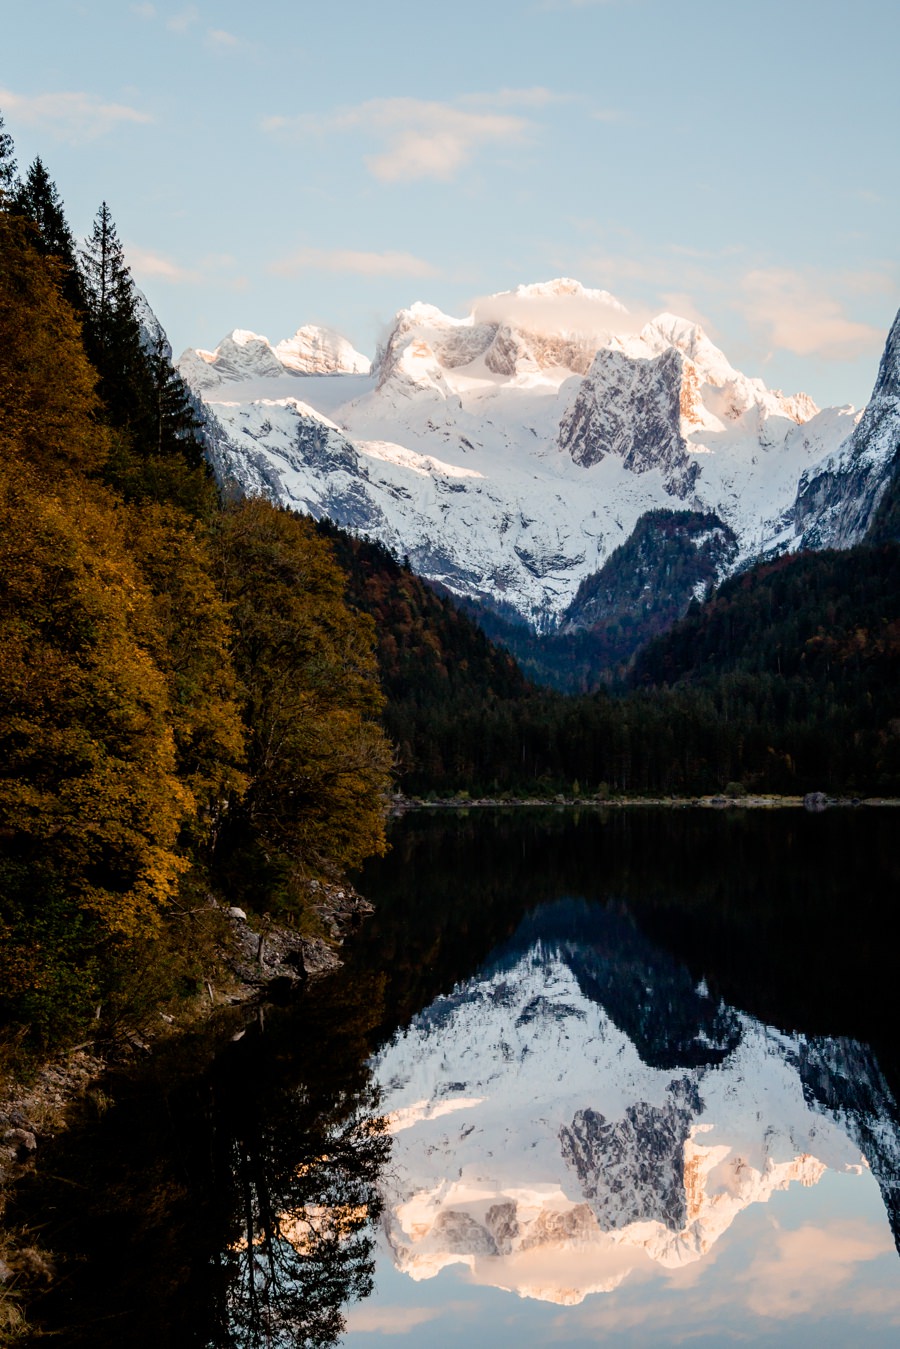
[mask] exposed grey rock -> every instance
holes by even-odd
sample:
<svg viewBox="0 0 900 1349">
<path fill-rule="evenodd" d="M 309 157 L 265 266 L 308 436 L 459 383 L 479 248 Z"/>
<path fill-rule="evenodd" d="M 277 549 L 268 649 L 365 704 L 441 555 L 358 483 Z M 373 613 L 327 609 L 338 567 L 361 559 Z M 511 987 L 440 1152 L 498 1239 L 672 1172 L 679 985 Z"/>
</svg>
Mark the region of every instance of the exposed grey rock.
<svg viewBox="0 0 900 1349">
<path fill-rule="evenodd" d="M 619 455 L 627 469 L 639 474 L 657 467 L 663 474 L 668 493 L 682 500 L 689 495 L 700 469 L 690 456 L 680 423 L 684 358 L 674 347 L 652 359 L 634 358 L 621 351 L 605 348 L 598 351 L 573 406 L 560 425 L 559 446 L 579 464 L 589 468 L 608 455 Z"/>
<path fill-rule="evenodd" d="M 871 398 L 859 423 L 837 452 L 802 476 L 794 508 L 794 521 L 803 548 L 848 547 L 863 541 L 900 461 L 900 315 L 899 311 L 888 337 Z"/>
<path fill-rule="evenodd" d="M 601 1226 L 607 1230 L 619 1229 L 639 1221 L 660 1221 L 673 1232 L 684 1227 L 688 1211 L 685 1189 L 684 1147 L 694 1118 L 703 1109 L 696 1084 L 686 1077 L 669 1084 L 669 1105 L 661 1108 L 642 1101 L 628 1107 L 622 1120 L 611 1122 L 592 1108 L 577 1112 L 570 1126 L 559 1130 L 563 1157 L 576 1173 L 583 1192 Z"/>
<path fill-rule="evenodd" d="M 27 1152 L 34 1152 L 38 1145 L 36 1136 L 32 1131 L 21 1128 L 17 1128 L 8 1132 L 6 1136 L 8 1142 L 14 1145 L 17 1145 L 20 1150 Z"/>
</svg>

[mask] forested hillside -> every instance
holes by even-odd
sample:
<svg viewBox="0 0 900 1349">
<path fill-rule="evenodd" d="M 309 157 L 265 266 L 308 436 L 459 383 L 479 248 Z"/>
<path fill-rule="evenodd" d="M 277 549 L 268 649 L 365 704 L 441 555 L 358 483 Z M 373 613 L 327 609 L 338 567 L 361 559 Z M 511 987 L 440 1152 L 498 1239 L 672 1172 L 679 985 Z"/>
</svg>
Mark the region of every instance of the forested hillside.
<svg viewBox="0 0 900 1349">
<path fill-rule="evenodd" d="M 657 509 L 643 514 L 628 540 L 613 551 L 599 571 L 584 579 L 561 618 L 559 629 L 540 634 L 525 624 L 513 608 L 465 600 L 460 603 L 490 637 L 513 653 L 525 674 L 535 682 L 565 693 L 585 693 L 621 678 L 637 650 L 683 615 L 692 598 L 712 588 L 724 567 L 735 558 L 737 546 L 734 534 L 714 513 Z"/>
<path fill-rule="evenodd" d="M 0 875 L 0 1021 L 26 1026 L 39 1044 L 78 1035 L 86 1024 L 108 1028 L 135 1003 L 199 986 L 211 931 L 194 920 L 213 888 L 294 921 L 301 920 L 309 877 L 337 873 L 384 847 L 384 805 L 392 754 L 382 731 L 372 621 L 344 603 L 345 576 L 312 523 L 257 500 L 222 505 L 203 458 L 202 429 L 161 334 L 148 333 L 109 210 L 102 204 L 84 250 L 77 250 L 54 185 L 39 160 L 18 181 L 9 140 L 0 127 Z"/>
<path fill-rule="evenodd" d="M 813 789 L 853 795 L 900 792 L 900 547 L 893 545 L 787 557 L 756 567 L 724 583 L 704 604 L 694 600 L 686 617 L 643 649 L 626 681 L 588 695 L 566 696 L 521 682 L 512 685 L 471 673 L 446 629 L 432 619 L 418 631 L 407 615 L 400 623 L 388 603 L 379 610 L 379 653 L 388 699 L 384 722 L 402 746 L 398 767 L 402 787 L 421 795 L 679 795 L 733 792 L 804 793 Z M 390 576 L 403 570 L 374 545 L 364 545 L 371 588 L 392 595 Z M 427 659 L 438 669 L 453 667 L 456 677 L 413 682 L 424 634 L 430 634 Z M 429 601 L 432 611 L 453 616 L 451 632 L 464 631 L 453 602 L 442 596 Z M 401 664 L 411 673 L 403 682 L 390 676 Z"/>
</svg>

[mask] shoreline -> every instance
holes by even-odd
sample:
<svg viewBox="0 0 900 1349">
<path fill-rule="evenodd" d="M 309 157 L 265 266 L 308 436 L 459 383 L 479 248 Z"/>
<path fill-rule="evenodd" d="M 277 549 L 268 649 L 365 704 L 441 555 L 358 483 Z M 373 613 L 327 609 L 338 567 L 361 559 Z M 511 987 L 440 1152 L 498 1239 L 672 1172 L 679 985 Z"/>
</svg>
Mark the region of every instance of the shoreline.
<svg viewBox="0 0 900 1349">
<path fill-rule="evenodd" d="M 394 796 L 391 809 L 392 815 L 398 816 L 414 810 L 445 809 L 456 810 L 494 808 L 559 808 L 619 809 L 652 807 L 674 809 L 767 809 L 798 808 L 817 813 L 829 808 L 848 809 L 900 806 L 900 798 L 875 796 L 854 798 L 815 792 L 804 795 L 750 794 L 740 797 L 717 795 L 674 797 L 612 797 L 606 798 L 569 796 L 505 798 L 483 797 L 463 798 L 457 796 L 433 800 L 412 796 Z"/>
<path fill-rule="evenodd" d="M 171 1042 L 205 1029 L 221 1036 L 223 1043 L 233 1036 L 240 1017 L 310 986 L 343 966 L 337 951 L 375 908 L 350 885 L 312 881 L 310 911 L 322 936 L 310 936 L 257 918 L 258 928 L 251 925 L 243 911 L 212 900 L 209 914 L 226 915 L 230 928 L 229 941 L 221 947 L 215 978 L 179 1004 L 161 1005 L 117 1031 L 47 1055 L 17 1062 L 15 1037 L 0 1047 L 4 1057 L 0 1064 L 0 1349 L 35 1331 L 28 1321 L 28 1307 L 36 1290 L 44 1290 L 57 1279 L 53 1252 L 42 1247 L 38 1234 L 6 1225 L 5 1217 L 10 1200 L 23 1177 L 40 1165 L 43 1144 L 85 1121 L 91 1111 L 101 1113 L 114 1103 L 103 1088 L 110 1075 L 131 1073 Z"/>
</svg>

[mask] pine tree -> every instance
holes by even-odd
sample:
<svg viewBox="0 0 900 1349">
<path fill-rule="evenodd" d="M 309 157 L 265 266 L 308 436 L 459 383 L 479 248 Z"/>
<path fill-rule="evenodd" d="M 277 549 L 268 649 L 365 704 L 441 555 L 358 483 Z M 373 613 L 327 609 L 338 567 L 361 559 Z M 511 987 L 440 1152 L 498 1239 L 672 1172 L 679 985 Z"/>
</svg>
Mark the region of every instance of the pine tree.
<svg viewBox="0 0 900 1349">
<path fill-rule="evenodd" d="M 125 495 L 137 499 L 148 495 L 177 502 L 196 511 L 204 496 L 205 473 L 185 475 L 184 470 L 200 470 L 203 464 L 202 426 L 186 387 L 171 362 L 168 346 L 162 333 L 148 334 L 140 324 L 137 293 L 108 205 L 104 201 L 97 214 L 91 235 L 81 254 L 81 269 L 86 299 L 84 334 L 86 350 L 100 376 L 99 391 L 111 426 L 125 434 L 117 462 L 112 467 L 112 481 Z"/>
<path fill-rule="evenodd" d="M 17 168 L 12 137 L 5 130 L 4 119 L 0 113 L 0 209 L 6 209 L 8 199 L 15 185 Z"/>
<path fill-rule="evenodd" d="M 134 287 L 121 244 L 107 204 L 103 201 L 95 219 L 91 235 L 81 253 L 81 274 L 86 298 L 85 347 L 100 376 L 100 393 L 109 411 L 112 424 L 118 427 L 127 426 L 134 417 L 136 390 L 129 387 L 136 367 L 143 365 L 143 354 Z"/>
<path fill-rule="evenodd" d="M 23 216 L 33 224 L 36 230 L 35 245 L 42 254 L 59 258 L 63 265 L 62 291 L 65 297 L 76 310 L 83 309 L 84 297 L 77 262 L 74 237 L 68 225 L 59 192 L 39 157 L 31 164 L 24 181 L 19 183 L 10 194 L 11 210 Z"/>
<path fill-rule="evenodd" d="M 155 339 L 149 358 L 153 389 L 153 440 L 156 454 L 164 456 L 178 449 L 191 467 L 199 467 L 203 461 L 202 423 L 192 402 L 186 385 L 172 364 L 164 337 L 160 334 Z"/>
</svg>

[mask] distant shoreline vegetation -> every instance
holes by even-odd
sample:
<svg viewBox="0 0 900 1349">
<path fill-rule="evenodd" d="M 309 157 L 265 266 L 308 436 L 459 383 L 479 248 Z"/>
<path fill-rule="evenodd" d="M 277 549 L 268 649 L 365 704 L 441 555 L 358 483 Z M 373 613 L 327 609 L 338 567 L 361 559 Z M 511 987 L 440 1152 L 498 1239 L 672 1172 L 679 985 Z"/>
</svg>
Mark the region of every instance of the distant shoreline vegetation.
<svg viewBox="0 0 900 1349">
<path fill-rule="evenodd" d="M 413 810 L 439 810 L 538 808 L 592 809 L 596 810 L 655 807 L 685 809 L 792 809 L 823 810 L 833 808 L 900 807 L 900 798 L 868 797 L 863 798 L 827 797 L 814 803 L 801 796 L 762 795 L 722 795 L 700 797 L 573 797 L 569 796 L 496 798 L 484 797 L 470 798 L 464 795 L 439 799 L 418 798 L 414 797 L 394 799 L 391 813 L 398 814 Z"/>
</svg>

